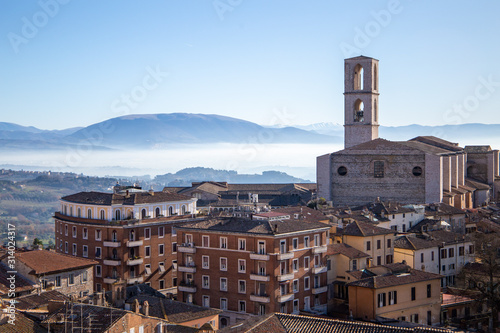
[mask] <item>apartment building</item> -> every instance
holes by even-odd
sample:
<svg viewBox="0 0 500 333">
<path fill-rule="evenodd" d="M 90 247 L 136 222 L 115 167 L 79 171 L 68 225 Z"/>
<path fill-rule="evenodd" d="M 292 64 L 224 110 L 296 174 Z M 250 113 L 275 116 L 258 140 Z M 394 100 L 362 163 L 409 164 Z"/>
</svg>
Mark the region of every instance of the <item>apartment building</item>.
<svg viewBox="0 0 500 333">
<path fill-rule="evenodd" d="M 144 191 L 137 187 L 120 189 L 113 193 L 91 192 L 82 192 L 63 197 L 60 201 L 61 211 L 55 213 L 55 228 L 56 248 L 57 252 L 79 257 L 97 260 L 94 273 L 95 291 L 114 291 L 122 296 L 117 298 L 124 302 L 124 287 L 138 283 L 145 283 L 156 289 L 166 292 L 174 292 L 177 281 L 176 263 L 177 257 L 177 237 L 172 231 L 172 226 L 193 220 L 196 212 L 196 199 L 173 193 L 148 191 Z"/>
<path fill-rule="evenodd" d="M 330 225 L 316 222 L 246 220 L 235 218 L 228 219 L 214 219 L 186 224 L 176 228 L 179 242 L 178 251 L 178 269 L 179 273 L 178 300 L 223 310 L 220 316 L 220 326 L 224 327 L 253 315 L 261 315 L 274 312 L 287 313 L 297 313 L 301 311 L 322 314 L 326 313 L 327 293 L 326 256 Z"/>
</svg>

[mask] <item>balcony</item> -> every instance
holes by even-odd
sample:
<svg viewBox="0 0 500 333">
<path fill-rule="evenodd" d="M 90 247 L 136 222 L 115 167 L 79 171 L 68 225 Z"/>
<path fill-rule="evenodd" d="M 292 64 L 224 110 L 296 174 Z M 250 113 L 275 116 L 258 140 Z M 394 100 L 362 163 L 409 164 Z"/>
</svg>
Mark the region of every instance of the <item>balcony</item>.
<svg viewBox="0 0 500 333">
<path fill-rule="evenodd" d="M 327 267 L 325 266 L 320 266 L 316 267 L 313 267 L 312 272 L 314 274 L 326 273 L 327 271 Z"/>
<path fill-rule="evenodd" d="M 270 281 L 270 276 L 268 275 L 254 274 L 250 274 L 250 280 L 266 282 Z"/>
<path fill-rule="evenodd" d="M 135 259 L 131 259 L 127 260 L 127 264 L 128 266 L 132 266 L 139 265 L 143 263 L 143 258 L 137 258 Z"/>
<path fill-rule="evenodd" d="M 293 259 L 295 254 L 292 252 L 287 252 L 289 253 L 284 253 L 278 254 L 278 260 L 280 260 Z"/>
<path fill-rule="evenodd" d="M 107 247 L 116 248 L 120 247 L 121 246 L 121 242 L 117 241 L 103 241 L 103 246 Z"/>
<path fill-rule="evenodd" d="M 192 283 L 189 283 L 181 282 L 179 286 L 177 287 L 178 291 L 182 292 L 191 293 L 195 293 L 197 290 L 196 286 Z"/>
<path fill-rule="evenodd" d="M 294 300 L 294 293 L 289 293 L 284 295 L 278 296 L 277 301 L 280 303 L 282 303 Z"/>
<path fill-rule="evenodd" d="M 251 253 L 250 254 L 250 259 L 255 260 L 268 261 L 270 258 L 271 257 L 267 254 Z"/>
<path fill-rule="evenodd" d="M 135 247 L 142 246 L 143 244 L 143 240 L 138 240 L 136 241 L 127 241 L 127 247 Z"/>
<path fill-rule="evenodd" d="M 112 266 L 121 266 L 121 260 L 118 258 L 107 258 L 103 260 L 103 264 L 105 265 Z"/>
<path fill-rule="evenodd" d="M 277 280 L 281 282 L 283 281 L 292 280 L 294 277 L 294 273 L 282 273 L 282 274 L 277 276 Z"/>
<path fill-rule="evenodd" d="M 127 279 L 127 284 L 132 284 L 141 283 L 143 282 L 143 278 L 141 275 L 140 277 L 136 277 Z"/>
<path fill-rule="evenodd" d="M 107 284 L 112 284 L 116 282 L 117 282 L 118 278 L 105 277 L 107 278 L 103 278 L 103 282 Z"/>
<path fill-rule="evenodd" d="M 188 253 L 192 254 L 196 253 L 196 248 L 194 245 L 194 243 L 184 243 L 180 245 L 178 245 L 177 250 L 179 252 L 184 253 Z"/>
<path fill-rule="evenodd" d="M 324 293 L 328 291 L 328 286 L 324 286 L 322 287 L 312 288 L 312 292 L 313 294 L 317 294 Z"/>
<path fill-rule="evenodd" d="M 250 301 L 261 303 L 269 303 L 270 301 L 270 297 L 266 295 L 255 295 L 251 294 L 250 297 Z"/>
<path fill-rule="evenodd" d="M 186 266 L 182 266 L 178 265 L 178 268 L 177 268 L 179 272 L 192 273 L 196 273 L 196 266 L 193 264 L 188 263 Z"/>
<path fill-rule="evenodd" d="M 326 245 L 322 245 L 322 246 L 313 247 L 312 249 L 312 253 L 315 254 L 326 253 L 327 251 L 327 247 Z"/>
</svg>

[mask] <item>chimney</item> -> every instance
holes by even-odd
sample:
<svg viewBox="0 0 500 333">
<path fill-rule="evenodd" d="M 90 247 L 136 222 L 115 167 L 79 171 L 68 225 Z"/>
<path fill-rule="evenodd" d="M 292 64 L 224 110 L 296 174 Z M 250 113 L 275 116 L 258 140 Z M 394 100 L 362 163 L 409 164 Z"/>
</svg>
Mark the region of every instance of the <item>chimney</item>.
<svg viewBox="0 0 500 333">
<path fill-rule="evenodd" d="M 274 232 L 277 233 L 278 233 L 278 224 L 275 224 L 274 228 Z"/>
<path fill-rule="evenodd" d="M 133 309 L 136 314 L 139 314 L 139 308 L 140 308 L 138 299 L 135 299 L 134 302 L 134 307 Z"/>
<path fill-rule="evenodd" d="M 143 312 L 145 316 L 149 316 L 149 305 L 148 301 L 144 301 L 143 306 Z"/>
<path fill-rule="evenodd" d="M 125 197 L 128 198 L 130 197 L 129 191 L 127 188 Z"/>
</svg>

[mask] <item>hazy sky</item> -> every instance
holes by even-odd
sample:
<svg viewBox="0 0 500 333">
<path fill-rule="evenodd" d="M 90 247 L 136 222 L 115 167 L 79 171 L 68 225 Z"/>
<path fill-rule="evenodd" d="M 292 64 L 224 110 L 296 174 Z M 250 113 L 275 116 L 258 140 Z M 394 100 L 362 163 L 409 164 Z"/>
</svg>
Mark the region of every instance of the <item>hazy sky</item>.
<svg viewBox="0 0 500 333">
<path fill-rule="evenodd" d="M 457 0 L 411 1 L 256 0 L 98 1 L 41 0 L 37 1 L 3 1 L 0 13 L 0 121 L 31 125 L 44 129 L 58 129 L 87 125 L 124 114 L 185 112 L 192 113 L 213 113 L 236 117 L 266 125 L 329 122 L 343 123 L 343 59 L 361 54 L 380 59 L 380 123 L 390 126 L 412 124 L 436 125 L 473 122 L 500 123 L 500 64 L 499 60 L 500 2 L 494 0 L 482 2 Z"/>
</svg>

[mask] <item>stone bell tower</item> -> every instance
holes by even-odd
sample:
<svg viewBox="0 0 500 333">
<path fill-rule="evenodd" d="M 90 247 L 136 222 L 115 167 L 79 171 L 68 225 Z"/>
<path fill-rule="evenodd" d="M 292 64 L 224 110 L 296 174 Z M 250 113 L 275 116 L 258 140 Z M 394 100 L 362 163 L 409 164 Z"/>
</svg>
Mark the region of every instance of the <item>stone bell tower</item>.
<svg viewBox="0 0 500 333">
<path fill-rule="evenodd" d="M 345 99 L 344 148 L 348 148 L 359 144 L 373 140 L 378 138 L 378 121 L 379 117 L 378 102 L 379 95 L 378 90 L 378 60 L 363 56 L 359 56 L 353 58 L 345 59 L 345 82 L 344 95 Z"/>
</svg>

